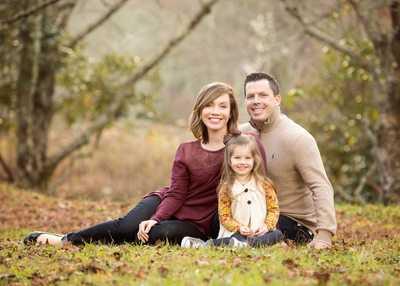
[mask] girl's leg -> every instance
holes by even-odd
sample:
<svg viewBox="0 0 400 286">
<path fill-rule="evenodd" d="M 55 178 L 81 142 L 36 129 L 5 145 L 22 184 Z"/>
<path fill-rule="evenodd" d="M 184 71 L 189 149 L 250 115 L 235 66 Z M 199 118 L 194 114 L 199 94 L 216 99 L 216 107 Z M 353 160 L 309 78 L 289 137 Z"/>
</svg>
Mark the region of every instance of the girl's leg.
<svg viewBox="0 0 400 286">
<path fill-rule="evenodd" d="M 253 247 L 270 246 L 275 244 L 282 240 L 283 236 L 282 232 L 279 230 L 271 230 L 263 235 L 258 237 L 247 239 L 248 244 Z"/>
<path fill-rule="evenodd" d="M 157 240 L 163 241 L 167 241 L 171 243 L 180 244 L 182 240 L 185 236 L 191 236 L 189 237 L 199 238 L 206 241 L 207 237 L 203 233 L 198 230 L 195 226 L 191 224 L 177 219 L 172 219 L 174 220 L 169 220 L 163 221 L 153 226 L 149 233 L 149 244 L 154 244 Z"/>
<path fill-rule="evenodd" d="M 133 242 L 137 242 L 137 234 L 140 222 L 147 220 L 156 212 L 157 208 L 161 201 L 160 197 L 153 195 L 143 199 L 128 213 L 124 217 L 117 219 L 101 223 L 79 231 L 70 233 L 66 236 L 66 240 L 71 242 L 75 245 L 92 242 L 113 243 Z"/>
<path fill-rule="evenodd" d="M 248 238 L 247 237 L 240 234 L 240 233 L 236 233 L 231 236 L 232 237 L 233 237 L 242 242 L 247 242 Z"/>
<path fill-rule="evenodd" d="M 222 238 L 209 240 L 206 242 L 206 246 L 218 246 L 229 245 L 229 240 L 230 242 L 231 237 L 224 237 Z"/>
</svg>

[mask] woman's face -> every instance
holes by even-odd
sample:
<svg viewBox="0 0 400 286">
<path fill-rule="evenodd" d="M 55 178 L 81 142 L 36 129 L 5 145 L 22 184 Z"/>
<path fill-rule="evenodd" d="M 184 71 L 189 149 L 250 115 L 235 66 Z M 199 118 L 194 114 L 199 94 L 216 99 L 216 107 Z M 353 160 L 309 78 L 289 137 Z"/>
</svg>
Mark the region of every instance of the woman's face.
<svg viewBox="0 0 400 286">
<path fill-rule="evenodd" d="M 201 112 L 201 118 L 203 122 L 207 128 L 209 133 L 212 132 L 217 132 L 222 131 L 227 132 L 227 126 L 230 116 L 230 99 L 228 94 L 223 94 L 217 98 L 213 101 L 204 106 Z"/>
</svg>

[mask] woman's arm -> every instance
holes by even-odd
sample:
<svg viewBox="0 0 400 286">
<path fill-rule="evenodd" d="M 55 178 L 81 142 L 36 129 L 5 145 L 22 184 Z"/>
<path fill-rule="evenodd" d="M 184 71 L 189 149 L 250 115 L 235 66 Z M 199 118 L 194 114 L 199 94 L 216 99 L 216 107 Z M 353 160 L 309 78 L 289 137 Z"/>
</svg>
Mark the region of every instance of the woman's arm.
<svg viewBox="0 0 400 286">
<path fill-rule="evenodd" d="M 143 242 L 147 242 L 149 238 L 148 234 L 153 226 L 162 221 L 169 219 L 180 207 L 184 203 L 189 186 L 189 173 L 185 162 L 184 161 L 184 148 L 182 143 L 178 148 L 175 157 L 173 164 L 171 175 L 171 185 L 166 193 L 164 198 L 158 207 L 154 215 L 148 220 L 141 222 L 139 226 L 139 230 L 137 234 L 138 239 Z"/>
<path fill-rule="evenodd" d="M 187 165 L 185 161 L 185 152 L 183 144 L 181 144 L 178 149 L 176 153 L 172 168 L 171 177 L 171 184 L 156 212 L 150 219 L 158 222 L 162 221 L 167 220 L 182 206 L 186 199 L 186 195 L 188 191 L 189 187 L 189 171 Z"/>
</svg>

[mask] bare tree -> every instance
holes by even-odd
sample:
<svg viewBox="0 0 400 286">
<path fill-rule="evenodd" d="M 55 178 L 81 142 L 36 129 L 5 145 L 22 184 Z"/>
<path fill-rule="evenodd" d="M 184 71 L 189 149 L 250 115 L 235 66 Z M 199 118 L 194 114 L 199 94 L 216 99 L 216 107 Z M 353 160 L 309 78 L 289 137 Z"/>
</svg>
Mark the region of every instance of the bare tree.
<svg viewBox="0 0 400 286">
<path fill-rule="evenodd" d="M 320 17 L 313 7 L 310 1 L 294 1 L 281 0 L 286 10 L 303 28 L 305 33 L 347 56 L 358 66 L 364 69 L 371 75 L 375 101 L 379 114 L 375 131 L 376 145 L 373 152 L 380 179 L 381 189 L 381 200 L 385 203 L 400 203 L 400 146 L 399 142 L 400 136 L 400 1 L 394 0 L 375 1 L 369 0 L 360 1 L 352 0 L 330 2 L 330 12 L 324 17 Z M 340 31 L 334 23 L 334 19 L 341 16 L 344 22 L 355 23 L 358 29 L 352 33 L 348 30 Z M 366 53 L 358 47 L 362 41 L 367 41 L 371 48 L 372 52 Z"/>
<path fill-rule="evenodd" d="M 48 183 L 56 168 L 62 161 L 75 153 L 83 146 L 89 143 L 91 138 L 99 134 L 111 122 L 115 119 L 125 102 L 126 90 L 143 78 L 147 73 L 155 67 L 181 42 L 185 39 L 210 11 L 212 7 L 219 0 L 211 0 L 203 3 L 186 27 L 164 46 L 162 51 L 124 82 L 109 106 L 87 129 L 83 131 L 62 148 L 50 156 L 48 152 L 49 133 L 55 109 L 54 95 L 56 74 L 60 67 L 62 59 L 68 55 L 62 51 L 73 48 L 89 34 L 101 25 L 123 6 L 129 0 L 121 0 L 109 8 L 107 12 L 68 43 L 63 42 L 60 36 L 63 32 L 73 9 L 77 2 L 72 0 L 59 1 L 55 0 L 46 1 L 36 6 L 36 1 L 25 0 L 20 2 L 24 11 L 1 23 L 0 29 L 18 22 L 19 40 L 22 44 L 16 89 L 17 151 L 17 173 L 13 175 L 2 159 L 1 164 L 6 171 L 10 179 L 15 179 L 18 184 L 31 187 L 38 187 L 45 190 L 48 188 Z"/>
</svg>

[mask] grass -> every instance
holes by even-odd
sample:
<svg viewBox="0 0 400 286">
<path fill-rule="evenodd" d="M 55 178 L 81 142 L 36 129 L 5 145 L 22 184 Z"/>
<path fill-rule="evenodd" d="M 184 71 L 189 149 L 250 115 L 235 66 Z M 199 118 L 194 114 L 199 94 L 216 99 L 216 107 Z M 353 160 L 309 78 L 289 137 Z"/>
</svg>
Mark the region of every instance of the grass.
<svg viewBox="0 0 400 286">
<path fill-rule="evenodd" d="M 138 246 L 129 244 L 115 245 L 100 245 L 88 244 L 83 247 L 68 245 L 52 247 L 47 245 L 35 246 L 27 246 L 22 243 L 23 236 L 34 230 L 54 231 L 63 233 L 84 227 L 104 220 L 121 216 L 135 204 L 98 201 L 69 201 L 45 196 L 26 190 L 21 190 L 9 185 L 0 184 L 0 194 L 2 198 L 0 205 L 0 284 L 17 285 L 44 285 L 48 284 L 67 285 L 221 285 L 262 285 L 266 283 L 273 285 L 400 285 L 400 208 L 393 206 L 388 207 L 371 205 L 364 206 L 344 205 L 336 205 L 338 232 L 331 249 L 319 251 L 312 250 L 307 246 L 291 245 L 284 247 L 279 245 L 260 249 L 243 249 L 235 250 L 230 248 L 192 249 L 181 249 L 177 246 L 164 243 L 153 246 Z"/>
</svg>

